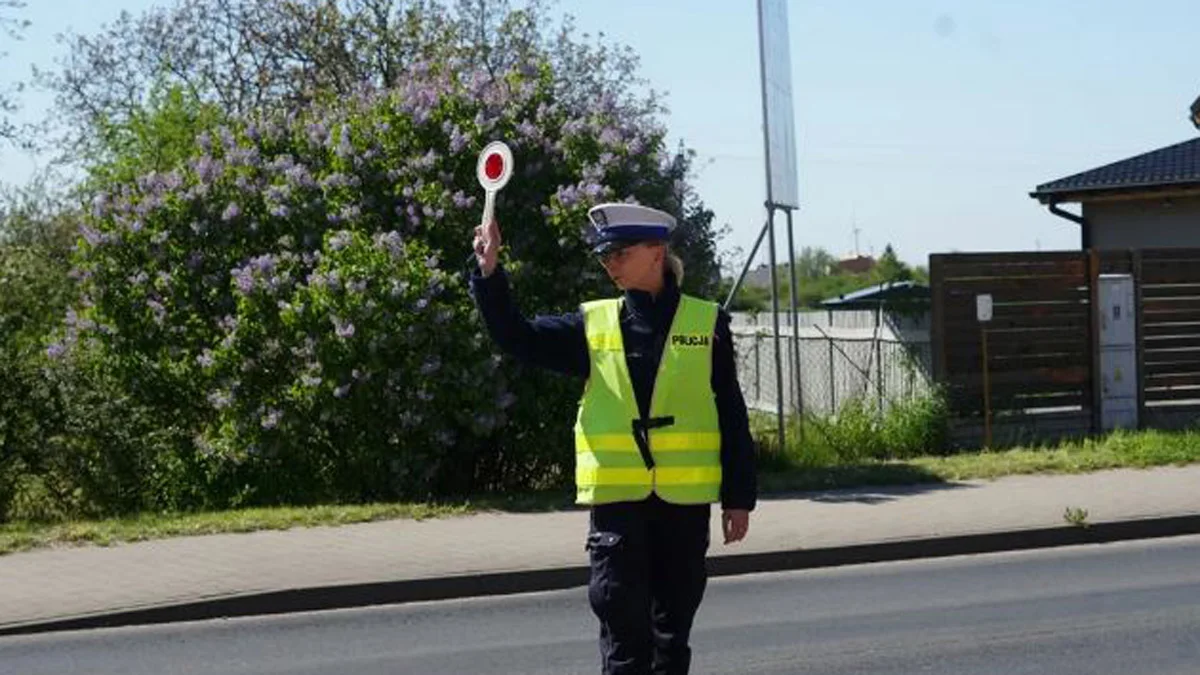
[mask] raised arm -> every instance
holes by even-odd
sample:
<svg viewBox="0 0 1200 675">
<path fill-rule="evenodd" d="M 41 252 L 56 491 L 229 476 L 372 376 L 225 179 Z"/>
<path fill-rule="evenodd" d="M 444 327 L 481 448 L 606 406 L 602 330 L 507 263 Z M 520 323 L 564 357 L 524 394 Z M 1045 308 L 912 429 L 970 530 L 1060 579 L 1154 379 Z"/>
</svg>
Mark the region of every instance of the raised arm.
<svg viewBox="0 0 1200 675">
<path fill-rule="evenodd" d="M 513 300 L 507 276 L 498 261 L 501 236 L 499 225 L 494 220 L 489 226 L 476 228 L 474 244 L 476 268 L 471 275 L 472 293 L 479 308 L 491 337 L 503 351 L 523 362 L 566 374 L 587 377 L 590 367 L 582 314 L 577 312 L 559 315 L 538 316 L 531 320 L 523 316 Z"/>
</svg>

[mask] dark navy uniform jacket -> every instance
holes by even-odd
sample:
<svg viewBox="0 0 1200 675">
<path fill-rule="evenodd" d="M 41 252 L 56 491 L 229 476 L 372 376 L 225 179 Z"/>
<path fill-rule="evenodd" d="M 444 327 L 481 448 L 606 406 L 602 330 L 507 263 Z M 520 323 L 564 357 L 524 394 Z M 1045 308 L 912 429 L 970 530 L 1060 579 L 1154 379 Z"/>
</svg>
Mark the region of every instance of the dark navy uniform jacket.
<svg viewBox="0 0 1200 675">
<path fill-rule="evenodd" d="M 529 320 L 522 316 L 512 300 L 507 277 L 500 264 L 493 274 L 484 279 L 476 266 L 471 275 L 472 292 L 492 338 L 505 352 L 526 363 L 585 378 L 589 375 L 590 361 L 582 313 L 542 316 Z M 719 418 L 722 473 L 721 502 L 724 509 L 754 509 L 757 495 L 754 442 L 750 433 L 746 408 L 737 378 L 729 314 L 719 309 L 715 335 L 711 382 Z M 650 400 L 660 359 L 680 295 L 674 276 L 668 270 L 664 290 L 655 298 L 643 291 L 626 291 L 620 321 L 629 374 L 642 418 L 649 417 Z"/>
</svg>

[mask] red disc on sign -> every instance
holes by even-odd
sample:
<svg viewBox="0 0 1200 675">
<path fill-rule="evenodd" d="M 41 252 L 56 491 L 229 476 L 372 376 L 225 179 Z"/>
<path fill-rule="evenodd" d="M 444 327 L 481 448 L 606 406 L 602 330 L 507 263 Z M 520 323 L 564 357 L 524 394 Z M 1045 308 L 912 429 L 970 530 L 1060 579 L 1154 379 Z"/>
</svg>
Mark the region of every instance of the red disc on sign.
<svg viewBox="0 0 1200 675">
<path fill-rule="evenodd" d="M 503 172 L 505 164 L 502 156 L 498 153 L 494 153 L 487 157 L 485 168 L 485 172 L 488 178 L 494 181 L 499 179 Z"/>
<path fill-rule="evenodd" d="M 477 173 L 480 184 L 485 190 L 493 192 L 502 189 L 511 176 L 513 168 L 513 160 L 511 150 L 502 142 L 496 141 L 488 144 L 481 153 L 477 165 Z"/>
</svg>

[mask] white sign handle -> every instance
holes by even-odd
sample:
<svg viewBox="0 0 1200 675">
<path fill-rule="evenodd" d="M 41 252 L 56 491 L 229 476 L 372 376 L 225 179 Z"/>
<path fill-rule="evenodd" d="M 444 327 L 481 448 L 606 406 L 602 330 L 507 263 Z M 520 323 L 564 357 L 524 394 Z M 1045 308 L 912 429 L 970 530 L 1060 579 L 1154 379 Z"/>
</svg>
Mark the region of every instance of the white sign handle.
<svg viewBox="0 0 1200 675">
<path fill-rule="evenodd" d="M 494 219 L 495 203 L 496 191 L 488 189 L 485 193 L 485 197 L 484 208 L 481 221 L 481 225 L 486 229 Z"/>
</svg>

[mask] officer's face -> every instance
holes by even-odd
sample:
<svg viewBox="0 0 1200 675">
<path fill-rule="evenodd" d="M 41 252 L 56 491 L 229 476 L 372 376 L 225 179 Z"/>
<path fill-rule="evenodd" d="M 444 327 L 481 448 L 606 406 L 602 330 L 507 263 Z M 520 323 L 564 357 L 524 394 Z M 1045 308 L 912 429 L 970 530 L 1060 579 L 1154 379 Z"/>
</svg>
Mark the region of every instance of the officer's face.
<svg viewBox="0 0 1200 675">
<path fill-rule="evenodd" d="M 662 260 L 664 256 L 664 247 L 658 242 L 641 242 L 607 252 L 600 260 L 606 271 L 615 284 L 623 290 L 654 290 L 661 284 L 662 274 Z"/>
</svg>

